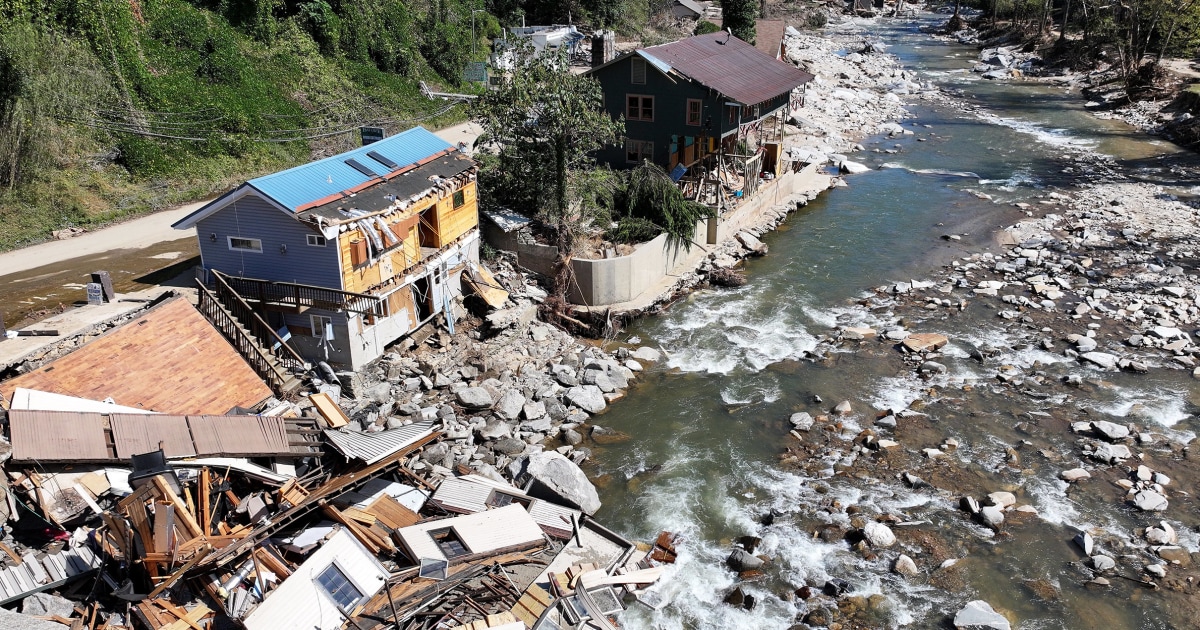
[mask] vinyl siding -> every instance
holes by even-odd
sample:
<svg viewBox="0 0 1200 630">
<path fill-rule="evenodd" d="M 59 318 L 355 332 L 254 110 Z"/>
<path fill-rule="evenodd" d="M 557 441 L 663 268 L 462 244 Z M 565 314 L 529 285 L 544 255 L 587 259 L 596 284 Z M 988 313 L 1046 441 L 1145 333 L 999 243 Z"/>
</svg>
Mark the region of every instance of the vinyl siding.
<svg viewBox="0 0 1200 630">
<path fill-rule="evenodd" d="M 343 285 L 340 273 L 337 242 L 331 242 L 322 247 L 308 245 L 307 236 L 316 232 L 292 218 L 254 194 L 247 194 L 210 216 L 199 221 L 196 226 L 203 264 L 206 269 L 214 269 L 233 276 L 306 284 L 341 289 Z M 262 240 L 262 253 L 231 250 L 228 245 L 229 236 Z M 286 246 L 286 254 L 281 250 L 281 246 Z"/>
</svg>

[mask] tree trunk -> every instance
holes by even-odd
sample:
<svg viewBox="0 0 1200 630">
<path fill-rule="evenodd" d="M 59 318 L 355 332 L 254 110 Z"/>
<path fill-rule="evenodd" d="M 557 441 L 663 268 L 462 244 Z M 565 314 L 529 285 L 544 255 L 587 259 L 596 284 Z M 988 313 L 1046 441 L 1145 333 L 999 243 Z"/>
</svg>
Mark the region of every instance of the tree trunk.
<svg viewBox="0 0 1200 630">
<path fill-rule="evenodd" d="M 1059 43 L 1065 43 L 1066 39 L 1067 27 L 1070 18 L 1071 0 L 1066 0 L 1063 14 L 1060 26 L 1060 34 L 1058 40 Z"/>
</svg>

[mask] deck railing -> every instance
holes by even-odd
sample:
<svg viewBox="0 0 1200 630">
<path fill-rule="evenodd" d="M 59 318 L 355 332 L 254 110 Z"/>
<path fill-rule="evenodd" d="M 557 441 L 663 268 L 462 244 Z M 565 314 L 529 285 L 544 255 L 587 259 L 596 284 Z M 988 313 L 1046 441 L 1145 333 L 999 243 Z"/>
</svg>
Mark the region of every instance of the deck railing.
<svg viewBox="0 0 1200 630">
<path fill-rule="evenodd" d="M 282 304 L 297 307 L 309 307 L 330 310 L 343 310 L 368 315 L 382 315 L 381 308 L 382 300 L 375 296 L 349 292 L 303 284 L 234 277 L 213 270 L 213 275 L 222 280 L 236 293 L 243 298 L 265 303 Z"/>
<path fill-rule="evenodd" d="M 233 315 L 249 332 L 262 348 L 271 353 L 284 369 L 295 372 L 302 372 L 308 369 L 308 364 L 274 331 L 225 280 L 229 277 L 214 271 L 214 294 L 219 303 Z"/>
</svg>

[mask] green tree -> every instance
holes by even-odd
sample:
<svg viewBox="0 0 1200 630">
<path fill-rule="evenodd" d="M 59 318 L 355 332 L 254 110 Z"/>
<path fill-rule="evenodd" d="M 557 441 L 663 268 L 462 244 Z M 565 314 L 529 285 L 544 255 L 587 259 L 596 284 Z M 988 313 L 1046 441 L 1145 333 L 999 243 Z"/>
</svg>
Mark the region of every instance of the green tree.
<svg viewBox="0 0 1200 630">
<path fill-rule="evenodd" d="M 648 161 L 644 162 L 630 171 L 627 185 L 618 203 L 624 208 L 625 216 L 620 223 L 630 222 L 623 231 L 619 226 L 618 231 L 635 234 L 641 232 L 646 222 L 656 228 L 651 238 L 664 231 L 672 247 L 689 250 L 693 242 L 697 222 L 713 215 L 713 209 L 685 198 L 681 190 L 669 177 L 667 172 L 661 167 Z"/>
<path fill-rule="evenodd" d="M 695 26 L 693 34 L 696 35 L 701 35 L 721 31 L 720 27 L 714 23 L 707 20 L 699 20 Z"/>
<path fill-rule="evenodd" d="M 533 56 L 526 50 L 516 56 L 515 67 L 496 90 L 490 91 L 473 104 L 471 117 L 484 129 L 476 145 L 493 155 L 483 161 L 480 180 L 485 193 L 501 204 L 531 212 L 553 232 L 558 251 L 550 297 L 543 306 L 548 319 L 578 323 L 568 316 L 566 295 L 573 281 L 570 262 L 575 249 L 576 232 L 592 222 L 589 205 L 583 203 L 579 184 L 588 181 L 595 164 L 589 153 L 620 142 L 624 120 L 613 120 L 603 109 L 603 96 L 599 83 L 589 77 L 570 73 L 564 54 Z"/>
<path fill-rule="evenodd" d="M 731 30 L 734 36 L 752 44 L 756 42 L 755 22 L 759 15 L 759 2 L 755 0 L 726 0 L 722 3 L 723 9 L 723 21 L 725 26 Z"/>
</svg>

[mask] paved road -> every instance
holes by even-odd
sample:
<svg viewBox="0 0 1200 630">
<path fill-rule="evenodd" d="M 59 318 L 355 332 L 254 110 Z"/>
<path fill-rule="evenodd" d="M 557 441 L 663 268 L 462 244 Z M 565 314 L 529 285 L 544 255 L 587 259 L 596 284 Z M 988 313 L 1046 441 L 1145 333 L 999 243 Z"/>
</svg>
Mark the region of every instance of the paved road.
<svg viewBox="0 0 1200 630">
<path fill-rule="evenodd" d="M 184 231 L 171 229 L 172 224 L 202 206 L 207 201 L 201 201 L 173 208 L 62 241 L 52 241 L 0 254 L 0 276 L 10 275 L 77 258 L 89 257 L 115 250 L 144 248 L 158 243 L 195 237 L 194 229 Z M 435 132 L 439 137 L 453 144 L 464 142 L 470 145 L 481 132 L 479 125 L 467 122 Z"/>
</svg>

